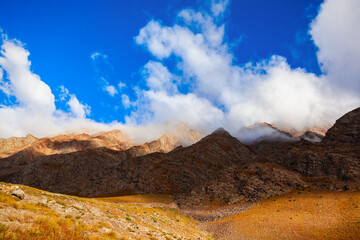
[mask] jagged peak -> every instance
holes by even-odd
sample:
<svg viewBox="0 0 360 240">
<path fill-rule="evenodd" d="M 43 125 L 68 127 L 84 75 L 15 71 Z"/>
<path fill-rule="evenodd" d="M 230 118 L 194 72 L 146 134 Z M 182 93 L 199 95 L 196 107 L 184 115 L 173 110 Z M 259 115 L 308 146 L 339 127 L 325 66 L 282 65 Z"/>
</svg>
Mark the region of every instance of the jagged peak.
<svg viewBox="0 0 360 240">
<path fill-rule="evenodd" d="M 36 137 L 31 134 L 27 134 L 25 138 L 28 139 L 38 139 Z"/>
<path fill-rule="evenodd" d="M 326 134 L 324 140 L 323 138 L 323 142 L 331 142 L 354 143 L 360 143 L 360 108 L 357 108 L 347 113 L 337 120 L 335 124 L 330 128 Z"/>
<path fill-rule="evenodd" d="M 218 135 L 227 136 L 231 136 L 231 134 L 223 128 L 221 127 L 217 129 L 210 134 L 211 135 Z"/>
</svg>

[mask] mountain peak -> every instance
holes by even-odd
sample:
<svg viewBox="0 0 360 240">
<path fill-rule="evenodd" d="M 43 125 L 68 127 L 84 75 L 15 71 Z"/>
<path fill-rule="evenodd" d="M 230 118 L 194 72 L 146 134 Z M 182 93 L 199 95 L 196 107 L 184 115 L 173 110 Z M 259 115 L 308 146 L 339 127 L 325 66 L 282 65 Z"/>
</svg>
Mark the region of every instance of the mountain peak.
<svg viewBox="0 0 360 240">
<path fill-rule="evenodd" d="M 224 128 L 221 127 L 217 129 L 210 134 L 213 135 L 218 135 L 227 136 L 231 136 L 229 132 L 224 129 Z"/>
<path fill-rule="evenodd" d="M 347 113 L 337 120 L 335 124 L 327 132 L 323 141 L 326 142 L 331 142 L 354 143 L 360 143 L 360 107 L 358 108 L 353 110 Z"/>
</svg>

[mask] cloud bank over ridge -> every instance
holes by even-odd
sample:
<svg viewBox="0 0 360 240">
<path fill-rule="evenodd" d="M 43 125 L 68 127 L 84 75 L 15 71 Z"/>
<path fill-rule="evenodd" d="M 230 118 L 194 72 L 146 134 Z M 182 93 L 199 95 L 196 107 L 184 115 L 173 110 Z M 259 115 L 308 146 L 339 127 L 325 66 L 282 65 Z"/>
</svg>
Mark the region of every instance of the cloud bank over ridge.
<svg viewBox="0 0 360 240">
<path fill-rule="evenodd" d="M 179 119 L 189 123 L 195 128 L 204 127 L 208 132 L 210 128 L 222 126 L 234 132 L 241 127 L 264 121 L 286 128 L 301 131 L 311 128 L 327 127 L 343 113 L 359 105 L 358 88 L 360 71 L 358 67 L 360 59 L 358 38 L 360 34 L 353 28 L 360 23 L 358 15 L 360 8 L 358 1 L 354 0 L 339 1 L 329 0 L 321 5 L 320 13 L 312 23 L 310 31 L 315 43 L 319 47 L 318 58 L 324 73 L 319 77 L 300 68 L 294 69 L 289 65 L 284 57 L 275 55 L 256 63 L 250 62 L 242 66 L 238 66 L 233 63 L 234 57 L 224 39 L 225 25 L 216 23 L 221 22 L 221 15 L 204 12 L 197 12 L 191 9 L 182 10 L 178 15 L 178 24 L 171 26 L 163 26 L 160 21 L 152 20 L 141 30 L 136 38 L 136 43 L 145 47 L 157 60 L 156 64 L 161 65 L 167 59 L 174 57 L 178 60 L 177 66 L 181 73 L 182 82 L 177 84 L 178 89 L 183 83 L 187 84 L 186 77 L 193 79 L 190 93 L 170 92 L 160 86 L 155 88 L 149 85 L 150 90 L 143 90 L 143 97 L 142 104 L 147 103 L 144 114 L 140 115 L 136 112 L 133 117 L 138 122 L 149 121 L 141 118 L 148 112 L 152 114 L 152 121 L 158 122 Z M 187 102 L 192 102 L 199 108 L 195 117 L 192 113 L 194 109 Z M 347 89 L 338 88 L 344 83 L 348 83 Z M 169 75 L 166 66 L 162 66 L 163 72 Z M 336 27 L 331 26 L 335 15 Z M 171 108 L 178 111 L 170 111 L 173 114 L 167 114 Z M 210 117 L 214 121 L 210 123 L 207 121 Z M 145 75 L 145 80 L 149 82 L 149 77 Z M 158 73 L 160 80 L 163 73 Z M 177 99 L 182 99 L 180 106 Z M 345 62 L 347 55 L 351 58 Z M 341 35 L 337 30 L 341 29 Z M 152 60 L 149 64 L 155 64 Z M 152 80 L 157 76 L 152 76 Z"/>
<path fill-rule="evenodd" d="M 160 134 L 160 128 L 169 129 L 175 126 L 170 124 L 160 125 L 156 123 L 169 122 L 183 122 L 192 128 L 205 132 L 209 132 L 220 126 L 235 134 L 241 127 L 264 121 L 299 132 L 311 128 L 329 127 L 342 114 L 360 105 L 360 68 L 360 33 L 357 27 L 360 23 L 360 3 L 356 0 L 326 0 L 321 6 L 318 16 L 311 23 L 309 32 L 319 50 L 317 55 L 323 73 L 319 76 L 300 68 L 293 69 L 282 56 L 275 55 L 259 62 L 250 62 L 241 66 L 234 64 L 234 57 L 228 43 L 224 41 L 226 26 L 221 22 L 229 1 L 213 1 L 209 11 L 197 11 L 193 9 L 186 9 L 179 12 L 175 24 L 171 26 L 164 26 L 160 21 L 152 20 L 140 30 L 134 41 L 155 56 L 143 68 L 143 79 L 146 83 L 147 89 L 135 89 L 137 98 L 131 99 L 123 93 L 122 101 L 126 108 L 133 107 L 133 111 L 125 119 L 125 125 L 115 121 L 110 124 L 99 123 L 90 119 L 90 107 L 78 100 L 75 94 L 70 94 L 68 89 L 59 99 L 66 102 L 68 107 L 67 111 L 56 109 L 54 96 L 49 86 L 31 71 L 31 63 L 28 59 L 29 53 L 19 41 L 9 39 L 3 35 L 0 57 L 0 88 L 7 96 L 15 98 L 17 102 L 0 106 L 0 137 L 21 136 L 31 133 L 37 136 L 53 135 L 64 132 L 81 131 L 90 132 L 110 130 L 115 128 L 126 129 L 131 133 L 140 134 L 138 129 L 149 131 L 146 141 Z M 132 126 L 153 124 L 155 130 L 151 131 L 149 127 L 137 128 Z M 175 70 L 167 64 L 169 59 L 176 59 Z M 115 91 L 108 91 L 110 95 L 116 95 Z M 94 59 L 101 55 L 95 53 Z"/>
</svg>

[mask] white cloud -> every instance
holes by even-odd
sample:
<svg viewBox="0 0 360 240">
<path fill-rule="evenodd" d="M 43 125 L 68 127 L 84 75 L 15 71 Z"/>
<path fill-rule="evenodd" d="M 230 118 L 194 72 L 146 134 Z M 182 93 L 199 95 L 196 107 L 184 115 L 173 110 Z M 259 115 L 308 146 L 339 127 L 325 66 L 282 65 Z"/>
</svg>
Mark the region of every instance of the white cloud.
<svg viewBox="0 0 360 240">
<path fill-rule="evenodd" d="M 3 70 L 4 69 L 0 68 L 0 90 L 4 92 L 8 97 L 12 94 L 12 91 L 11 86 L 9 81 L 5 81 L 3 78 Z"/>
<path fill-rule="evenodd" d="M 75 95 L 71 94 L 70 96 L 70 100 L 67 103 L 67 104 L 70 108 L 71 113 L 72 113 L 75 118 L 84 118 L 88 115 L 90 115 L 90 107 L 87 105 L 85 105 L 81 104 Z"/>
<path fill-rule="evenodd" d="M 112 85 L 110 85 L 108 81 L 103 77 L 100 77 L 102 84 L 103 84 L 102 89 L 111 96 L 114 97 L 118 92 L 116 88 Z"/>
<path fill-rule="evenodd" d="M 360 82 L 359 78 L 360 74 L 360 7 L 360 1 L 356 0 L 326 0 L 321 6 L 319 14 L 312 23 L 310 32 L 315 43 L 319 49 L 318 54 L 318 60 L 322 65 L 322 69 L 326 74 L 328 81 L 331 81 L 335 88 L 340 88 L 346 91 L 352 91 L 359 94 L 360 90 Z"/>
<path fill-rule="evenodd" d="M 106 85 L 108 86 L 104 86 L 103 89 L 111 96 L 113 96 L 117 94 L 118 92 L 116 88 L 112 85 Z"/>
<path fill-rule="evenodd" d="M 222 111 L 214 106 L 205 98 L 200 98 L 194 94 L 191 93 L 187 94 L 168 95 L 165 91 L 156 91 L 150 90 L 148 91 L 142 91 L 140 99 L 138 101 L 138 109 L 129 117 L 128 117 L 126 122 L 129 124 L 151 124 L 165 122 L 181 122 L 185 123 L 192 128 L 202 131 L 208 132 L 213 130 L 214 126 L 220 126 L 224 121 L 224 115 Z"/>
<path fill-rule="evenodd" d="M 214 126 L 220 126 L 224 119 L 224 115 L 222 111 L 211 104 L 207 99 L 198 97 L 194 94 L 190 93 L 185 95 L 183 94 L 179 94 L 172 96 L 167 95 L 165 92 L 156 92 L 150 91 L 146 93 L 150 101 L 150 107 L 153 114 L 152 122 L 165 122 L 178 121 L 187 123 L 191 127 L 195 129 L 199 129 L 203 131 L 211 131 Z"/>
<path fill-rule="evenodd" d="M 90 107 L 86 104 L 81 103 L 75 95 L 71 93 L 65 86 L 60 86 L 60 92 L 59 97 L 60 101 L 65 101 L 70 111 L 64 111 L 55 108 L 55 99 L 48 85 L 41 80 L 40 77 L 33 73 L 30 68 L 32 63 L 28 60 L 29 52 L 18 42 L 7 39 L 7 35 L 3 40 L 2 49 L 0 57 L 0 79 L 2 82 L 6 80 L 9 84 L 7 88 L 12 89 L 11 95 L 17 99 L 19 105 L 9 105 L 11 106 L 0 105 L 0 137 L 5 138 L 16 136 L 24 136 L 30 133 L 38 137 L 52 136 L 62 133 L 95 133 L 101 131 L 109 131 L 115 129 L 119 129 L 125 133 L 131 140 L 138 144 L 153 140 L 167 133 L 184 128 L 184 124 L 174 123 L 163 123 L 146 126 L 133 126 L 121 124 L 116 121 L 107 124 L 96 122 L 85 117 L 90 114 Z M 31 96 L 34 91 L 34 87 L 39 87 L 34 94 L 40 94 L 45 102 L 39 102 L 38 96 Z M 128 98 L 128 102 L 124 101 L 125 104 L 132 104 Z M 2 68 L 7 73 L 4 77 Z M 26 86 L 18 86 L 22 84 Z M 48 110 L 45 106 L 49 106 Z"/>
<path fill-rule="evenodd" d="M 59 95 L 60 101 L 64 101 L 69 95 L 69 91 L 66 87 L 65 89 L 65 86 L 61 85 L 60 88 L 60 93 Z"/>
<path fill-rule="evenodd" d="M 118 84 L 119 89 L 121 90 L 121 89 L 126 87 L 126 84 L 120 81 Z"/>
<path fill-rule="evenodd" d="M 122 94 L 122 104 L 125 108 L 126 109 L 130 108 L 131 104 L 131 102 L 128 95 L 124 94 Z"/>
<path fill-rule="evenodd" d="M 108 55 L 98 52 L 95 52 L 91 54 L 90 57 L 90 58 L 94 61 L 99 58 L 101 58 L 105 60 L 109 59 L 108 58 Z"/>
<path fill-rule="evenodd" d="M 229 0 L 212 0 L 211 10 L 215 17 L 216 17 L 224 13 L 224 11 L 225 11 L 228 4 Z"/>
<path fill-rule="evenodd" d="M 7 73 L 7 77 L 9 81 L 7 85 L 1 85 L 6 89 L 1 89 L 6 93 L 15 96 L 20 106 L 28 108 L 40 113 L 38 114 L 46 115 L 50 114 L 55 110 L 54 97 L 48 85 L 41 81 L 39 76 L 31 72 L 30 69 L 31 62 L 28 60 L 29 52 L 23 48 L 20 42 L 16 41 L 12 41 L 4 39 L 1 48 L 0 65 Z"/>
<path fill-rule="evenodd" d="M 216 26 L 214 17 L 224 11 L 220 6 L 226 6 L 227 2 L 223 1 L 221 5 L 212 5 L 213 17 L 204 12 L 196 12 L 190 9 L 183 10 L 177 16 L 184 21 L 184 25 L 162 26 L 159 21 L 152 20 L 141 30 L 135 39 L 137 44 L 145 46 L 153 55 L 161 61 L 173 55 L 180 59 L 177 66 L 183 73 L 183 77 L 189 77 L 193 79 L 191 90 L 192 99 L 207 99 L 207 104 L 201 105 L 204 113 L 204 108 L 221 110 L 222 125 L 234 132 L 243 126 L 265 121 L 298 131 L 302 131 L 308 128 L 327 128 L 342 114 L 360 104 L 359 95 L 338 91 L 333 83 L 341 84 L 343 80 L 340 76 L 342 65 L 348 66 L 346 61 L 340 58 L 339 69 L 331 68 L 340 75 L 336 76 L 328 70 L 321 76 L 317 76 L 302 69 L 292 69 L 285 58 L 277 56 L 255 63 L 249 63 L 244 66 L 238 66 L 233 63 L 233 57 L 226 43 L 223 43 L 224 31 L 224 25 Z M 168 111 L 170 117 L 189 123 L 198 122 L 196 117 L 190 113 L 179 116 L 172 109 L 184 109 L 187 104 L 181 93 L 170 95 L 166 94 L 161 90 L 166 90 L 166 84 L 171 83 L 170 78 L 163 78 L 168 80 L 148 82 L 149 87 L 154 86 L 147 94 L 151 111 L 146 114 L 133 113 L 134 118 L 138 118 L 140 122 L 147 121 L 153 118 L 161 120 L 168 120 L 165 116 Z M 354 16 L 347 16 L 350 20 L 340 20 L 343 18 L 335 18 L 340 28 L 343 24 L 346 29 L 357 26 L 357 19 L 356 10 L 352 9 L 346 13 Z M 345 48 L 356 50 L 360 41 L 350 41 Z M 360 56 L 353 54 L 352 66 L 359 66 Z M 217 126 L 214 122 L 203 122 L 209 128 Z M 157 65 L 167 70 L 162 61 Z M 352 35 L 341 35 L 336 38 L 348 37 Z M 324 62 L 321 58 L 321 51 L 319 51 L 319 61 Z M 334 46 L 330 46 L 330 52 L 334 52 Z M 194 101 L 193 107 L 201 102 Z M 324 25 L 331 28 L 328 24 L 326 19 Z M 312 25 L 312 34 L 315 27 L 316 23 Z M 360 83 L 353 81 L 351 85 Z M 322 17 L 321 12 L 317 18 Z M 171 72 L 166 75 L 171 77 Z M 320 44 L 320 50 L 324 47 Z M 351 74 L 357 72 L 351 70 Z M 139 103 L 144 104 L 142 99 Z M 326 9 L 323 4 L 322 9 Z"/>
<path fill-rule="evenodd" d="M 66 112 L 56 109 L 55 104 L 55 98 L 51 91 L 50 87 L 40 79 L 41 78 L 30 70 L 31 63 L 28 59 L 29 53 L 22 45 L 19 41 L 9 40 L 6 35 L 1 46 L 0 66 L 2 77 L 0 90 L 9 95 L 16 98 L 17 104 L 8 106 L 4 105 L 0 105 L 0 137 L 24 136 L 29 133 L 36 135 L 35 136 L 42 137 L 67 132 L 87 131 L 90 132 L 111 129 L 110 126 L 104 125 L 85 118 L 90 112 L 90 108 L 85 104 L 80 103 L 74 94 L 69 94 L 69 91 L 63 86 L 60 87 L 61 91 L 60 100 L 63 101 L 70 96 L 70 100 L 67 103 L 71 112 Z M 7 73 L 4 80 L 3 71 Z"/>
<path fill-rule="evenodd" d="M 144 70 L 143 74 L 145 78 L 148 87 L 153 90 L 158 91 L 165 91 L 171 93 L 177 92 L 177 88 L 174 82 L 175 78 L 162 63 L 153 61 L 149 61 L 144 67 Z"/>
</svg>

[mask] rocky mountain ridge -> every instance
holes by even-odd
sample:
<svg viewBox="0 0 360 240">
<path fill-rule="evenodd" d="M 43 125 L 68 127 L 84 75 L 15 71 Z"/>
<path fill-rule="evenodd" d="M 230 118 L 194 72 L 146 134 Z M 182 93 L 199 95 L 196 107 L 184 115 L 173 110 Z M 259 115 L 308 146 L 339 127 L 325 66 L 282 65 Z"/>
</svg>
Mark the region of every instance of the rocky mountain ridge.
<svg viewBox="0 0 360 240">
<path fill-rule="evenodd" d="M 255 201 L 288 192 L 296 188 L 319 188 L 343 190 L 359 187 L 360 172 L 360 148 L 358 144 L 360 107 L 342 117 L 329 131 L 324 140 L 319 143 L 313 143 L 306 140 L 288 142 L 285 146 L 277 142 L 262 141 L 253 145 L 245 145 L 223 129 L 219 129 L 189 147 L 178 147 L 167 153 L 158 151 L 169 139 L 164 139 L 142 146 L 134 147 L 123 150 L 110 149 L 105 147 L 85 149 L 80 151 L 50 155 L 39 156 L 27 162 L 23 155 L 16 159 L 6 158 L 0 160 L 0 173 L 5 181 L 19 183 L 50 191 L 76 195 L 80 196 L 141 194 L 150 193 L 167 193 L 172 195 L 179 205 L 199 203 L 203 201 L 219 201 L 228 202 Z M 4 175 L 4 171 L 9 173 L 9 169 L 13 170 L 10 174 Z M 258 147 L 265 143 L 267 147 Z M 168 149 L 174 146 L 170 144 Z"/>
</svg>

